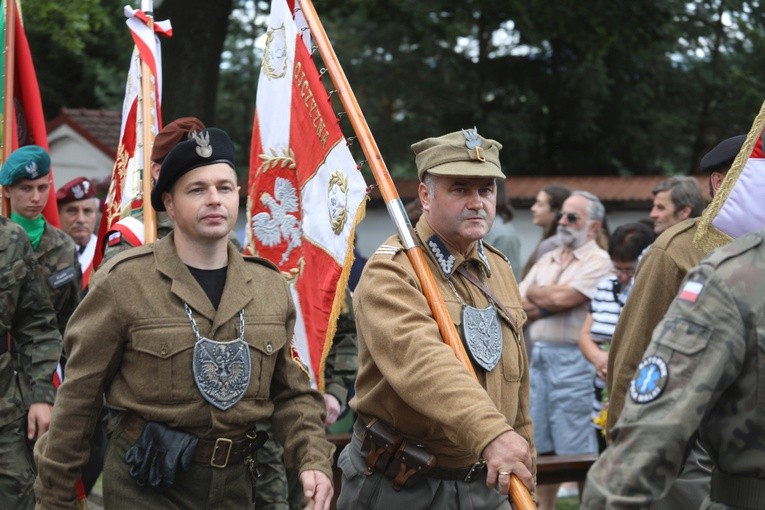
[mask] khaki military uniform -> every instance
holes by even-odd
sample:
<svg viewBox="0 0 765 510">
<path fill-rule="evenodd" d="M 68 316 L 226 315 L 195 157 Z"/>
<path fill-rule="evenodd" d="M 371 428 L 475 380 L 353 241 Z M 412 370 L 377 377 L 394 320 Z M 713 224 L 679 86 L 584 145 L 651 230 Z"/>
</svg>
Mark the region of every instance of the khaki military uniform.
<svg viewBox="0 0 765 510">
<path fill-rule="evenodd" d="M 764 508 L 765 496 L 765 391 L 765 253 L 764 231 L 744 237 L 716 251 L 697 268 L 692 270 L 654 334 L 632 383 L 621 418 L 613 430 L 614 442 L 589 472 L 582 508 L 646 508 L 650 502 L 666 494 L 679 470 L 690 438 L 698 430 L 704 443 L 708 445 L 715 466 L 712 476 L 711 494 L 701 508 Z"/>
<path fill-rule="evenodd" d="M 53 375 L 61 352 L 61 337 L 56 327 L 55 315 L 27 235 L 22 228 L 4 217 L 0 217 L 0 508 L 26 509 L 34 506 L 32 489 L 35 473 L 31 452 L 26 439 L 27 423 L 26 416 L 29 406 L 36 402 L 54 403 Z M 13 331 L 12 349 L 8 352 L 8 334 Z"/>
<path fill-rule="evenodd" d="M 650 247 L 640 262 L 633 286 L 616 327 L 609 352 L 607 383 L 609 390 L 609 404 L 607 420 L 607 430 L 612 430 L 621 413 L 630 383 L 637 367 L 642 359 L 656 325 L 660 322 L 675 296 L 680 285 L 689 270 L 699 264 L 705 254 L 692 243 L 697 229 L 698 217 L 680 223 L 666 230 Z"/>
<path fill-rule="evenodd" d="M 486 446 L 499 435 L 514 430 L 527 440 L 535 460 L 532 426 L 529 413 L 529 383 L 528 362 L 521 331 L 525 318 L 517 285 L 508 261 L 496 250 L 478 242 L 467 258 L 446 246 L 422 217 L 416 228 L 439 291 L 458 330 L 461 326 L 462 302 L 480 309 L 491 305 L 486 295 L 456 272 L 461 265 L 484 281 L 513 316 L 515 328 L 501 319 L 502 334 L 501 359 L 489 373 L 475 365 L 479 380 L 475 381 L 442 339 L 417 278 L 397 236 L 390 237 L 368 261 L 362 278 L 353 297 L 359 343 L 359 370 L 356 382 L 356 394 L 349 404 L 365 422 L 376 418 L 395 428 L 407 440 L 420 445 L 436 456 L 438 468 L 466 468 L 477 462 Z M 353 443 L 341 453 L 340 462 L 344 477 L 338 508 L 392 508 L 386 505 L 402 502 L 402 508 L 453 508 L 459 497 L 448 491 L 449 500 L 409 501 L 406 487 L 396 494 L 389 480 L 378 473 L 365 478 L 363 461 Z M 492 508 L 509 508 L 507 499 L 485 486 L 485 471 L 460 498 L 471 492 L 492 501 Z M 440 494 L 445 487 L 454 487 L 456 482 L 426 478 L 429 487 Z"/>
<path fill-rule="evenodd" d="M 217 311 L 177 254 L 172 234 L 154 243 L 120 255 L 96 272 L 89 293 L 77 309 L 64 340 L 69 353 L 68 376 L 60 388 L 46 447 L 41 452 L 36 491 L 42 507 L 62 507 L 74 502 L 73 486 L 80 468 L 88 457 L 86 444 L 100 411 L 102 392 L 109 407 L 130 411 L 146 420 L 157 421 L 205 439 L 240 438 L 260 420 L 272 419 L 276 436 L 285 446 L 287 466 L 301 471 L 311 469 L 322 471 L 331 478 L 332 445 L 324 439 L 321 396 L 309 387 L 307 373 L 292 356 L 290 344 L 296 314 L 285 279 L 270 264 L 259 259 L 244 258 L 229 244 L 226 284 Z M 245 335 L 251 358 L 250 384 L 241 400 L 225 411 L 209 405 L 196 386 L 192 370 L 192 356 L 195 339 L 183 302 L 191 308 L 202 335 L 220 341 L 239 337 L 239 312 L 244 309 Z M 242 493 L 227 492 L 225 481 L 234 472 L 238 485 L 245 468 L 243 462 L 223 469 L 205 467 L 200 479 L 193 478 L 196 467 L 188 473 L 177 473 L 177 487 L 191 487 L 217 500 L 202 498 L 196 506 L 224 506 L 229 497 L 241 501 Z M 105 504 L 124 505 L 124 500 L 110 500 L 110 493 L 120 495 L 128 491 L 136 498 L 142 490 L 125 476 L 128 466 L 115 467 L 121 460 L 111 448 L 128 448 L 118 430 L 112 439 L 104 473 Z M 143 505 L 164 501 L 158 492 L 143 488 Z M 248 498 L 251 485 L 245 484 Z"/>
<path fill-rule="evenodd" d="M 47 283 L 46 287 L 50 293 L 51 301 L 56 312 L 58 327 L 62 335 L 70 318 L 80 301 L 82 285 L 82 276 L 77 254 L 76 246 L 72 238 L 59 229 L 47 224 L 35 253 L 43 276 Z"/>
</svg>

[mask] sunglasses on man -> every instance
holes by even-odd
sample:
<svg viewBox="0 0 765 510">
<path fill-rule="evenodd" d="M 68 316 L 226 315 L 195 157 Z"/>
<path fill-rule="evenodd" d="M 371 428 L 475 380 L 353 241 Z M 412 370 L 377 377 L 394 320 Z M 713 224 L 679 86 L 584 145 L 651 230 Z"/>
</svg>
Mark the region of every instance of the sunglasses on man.
<svg viewBox="0 0 765 510">
<path fill-rule="evenodd" d="M 578 213 L 570 212 L 566 213 L 558 212 L 556 216 L 558 223 L 564 216 L 569 224 L 574 224 L 578 222 L 581 217 Z"/>
</svg>

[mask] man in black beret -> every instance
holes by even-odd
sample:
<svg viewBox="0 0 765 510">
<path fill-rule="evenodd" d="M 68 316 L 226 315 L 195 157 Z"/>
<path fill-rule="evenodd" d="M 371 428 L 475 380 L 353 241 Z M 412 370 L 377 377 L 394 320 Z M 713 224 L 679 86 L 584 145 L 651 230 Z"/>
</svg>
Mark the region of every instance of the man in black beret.
<svg viewBox="0 0 765 510">
<path fill-rule="evenodd" d="M 210 127 L 177 144 L 164 161 L 151 198 L 154 208 L 167 212 L 176 228 L 159 241 L 120 254 L 97 272 L 63 340 L 69 354 L 68 377 L 61 386 L 46 443 L 37 449 L 39 473 L 35 485 L 39 506 L 54 508 L 73 503 L 75 477 L 89 455 L 85 445 L 103 401 L 117 414 L 104 469 L 104 506 L 124 508 L 248 508 L 252 498 L 252 480 L 247 468 L 259 444 L 255 423 L 271 419 L 276 437 L 284 445 L 286 466 L 299 471 L 304 493 L 317 510 L 328 510 L 332 495 L 332 456 L 334 447 L 326 440 L 323 427 L 324 401 L 319 393 L 311 389 L 307 372 L 291 346 L 296 315 L 288 283 L 274 265 L 264 259 L 242 256 L 227 238 L 237 218 L 239 197 L 233 146 L 226 132 Z"/>
<path fill-rule="evenodd" d="M 650 341 L 653 331 L 663 317 L 677 293 L 688 271 L 699 264 L 709 250 L 694 244 L 694 238 L 698 229 L 700 216 L 677 223 L 663 232 L 640 261 L 632 290 L 623 309 L 613 337 L 609 355 L 607 382 L 609 390 L 609 405 L 607 419 L 607 434 L 612 434 L 630 390 L 631 381 Z M 653 509 L 699 508 L 710 491 L 711 462 L 708 453 L 698 441 L 694 441 L 694 447 L 686 460 L 683 470 L 667 496 L 654 504 Z M 745 135 L 738 135 L 720 142 L 703 157 L 700 164 L 700 170 L 709 174 L 710 191 L 713 196 L 718 190 L 745 140 Z"/>
</svg>

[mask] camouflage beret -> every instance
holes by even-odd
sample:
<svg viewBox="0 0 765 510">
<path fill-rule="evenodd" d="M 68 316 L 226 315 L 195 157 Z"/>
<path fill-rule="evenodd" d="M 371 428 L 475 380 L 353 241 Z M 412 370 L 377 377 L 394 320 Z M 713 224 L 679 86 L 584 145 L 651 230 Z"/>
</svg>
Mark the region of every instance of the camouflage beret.
<svg viewBox="0 0 765 510">
<path fill-rule="evenodd" d="M 165 191 L 169 191 L 177 180 L 189 171 L 202 166 L 212 165 L 218 163 L 225 163 L 235 169 L 234 150 L 233 143 L 225 131 L 215 128 L 207 128 L 197 133 L 193 134 L 191 138 L 176 144 L 162 162 L 158 180 L 155 184 L 151 194 L 151 203 L 156 211 L 165 211 L 162 195 Z"/>
<path fill-rule="evenodd" d="M 477 129 L 473 128 L 419 141 L 411 146 L 416 156 L 416 163 L 420 181 L 426 172 L 435 175 L 440 175 L 470 177 L 481 177 L 505 179 L 505 175 L 502 173 L 498 155 L 503 146 L 495 140 L 485 138 L 477 134 Z"/>
<path fill-rule="evenodd" d="M 205 127 L 202 121 L 194 117 L 183 117 L 173 121 L 162 128 L 155 138 L 153 143 L 151 155 L 151 161 L 161 164 L 164 159 L 173 147 L 181 141 L 189 138 L 192 133 L 196 133 L 202 131 Z"/>
<path fill-rule="evenodd" d="M 49 174 L 51 161 L 49 155 L 46 150 L 41 147 L 34 145 L 26 145 L 14 151 L 3 164 L 0 170 L 0 185 L 7 186 L 12 185 L 20 179 L 35 179 Z"/>
<path fill-rule="evenodd" d="M 85 177 L 78 177 L 61 186 L 56 193 L 57 202 L 59 206 L 67 203 L 96 197 L 96 191 L 93 182 L 89 179 Z"/>
<path fill-rule="evenodd" d="M 727 171 L 730 167 L 741 149 L 746 138 L 746 135 L 737 135 L 721 142 L 702 157 L 700 164 L 700 169 L 702 173 L 711 173 L 717 171 Z"/>
</svg>

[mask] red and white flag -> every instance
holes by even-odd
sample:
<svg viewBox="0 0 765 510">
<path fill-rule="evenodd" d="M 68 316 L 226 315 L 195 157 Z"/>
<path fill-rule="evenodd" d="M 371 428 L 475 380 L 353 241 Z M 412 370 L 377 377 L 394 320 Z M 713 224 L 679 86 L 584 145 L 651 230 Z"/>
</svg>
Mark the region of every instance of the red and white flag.
<svg viewBox="0 0 765 510">
<path fill-rule="evenodd" d="M 145 147 L 141 137 L 143 123 L 140 92 L 141 88 L 141 64 L 145 62 L 153 78 L 154 87 L 151 98 L 146 98 L 152 103 L 152 117 L 149 121 L 155 136 L 162 126 L 161 111 L 162 73 L 160 43 L 157 34 L 172 37 L 172 28 L 169 21 L 153 22 L 154 32 L 149 27 L 149 19 L 143 11 L 126 6 L 124 10 L 126 21 L 135 45 L 128 74 L 122 112 L 120 139 L 118 147 L 111 181 L 98 233 L 99 240 L 92 267 L 97 268 L 102 260 L 107 234 L 115 231 L 124 236 L 130 238 L 133 245 L 143 244 L 144 236 L 143 223 L 134 217 L 141 211 L 143 205 L 142 182 L 144 175 L 151 178 L 149 169 L 143 169 L 143 150 L 151 151 L 151 147 Z"/>
<path fill-rule="evenodd" d="M 353 239 L 356 225 L 364 218 L 366 184 L 350 152 L 317 69 L 310 55 L 308 31 L 297 5 L 299 1 L 273 0 L 258 88 L 251 149 L 247 213 L 248 221 L 246 251 L 270 259 L 289 279 L 298 315 L 293 346 L 301 358 L 307 361 L 309 375 L 321 391 L 324 386 L 324 362 L 333 338 L 353 258 Z"/>
<path fill-rule="evenodd" d="M 13 8 L 14 38 L 12 42 L 13 60 L 14 64 L 12 69 L 5 68 L 5 72 L 12 75 L 13 83 L 14 111 L 9 113 L 12 117 L 12 132 L 4 134 L 3 143 L 11 143 L 11 151 L 15 150 L 22 146 L 34 144 L 40 146 L 49 152 L 46 124 L 44 117 L 39 87 L 29 45 L 25 33 L 18 4 Z M 55 192 L 51 192 L 42 212 L 46 222 L 56 227 L 60 225 Z M 53 170 L 49 174 L 49 181 L 51 190 L 55 190 L 53 178 Z"/>
<path fill-rule="evenodd" d="M 720 199 L 724 200 L 711 223 L 715 227 L 736 239 L 746 234 L 756 232 L 765 227 L 765 204 L 762 199 L 762 191 L 765 187 L 765 153 L 763 149 L 763 132 L 760 128 L 752 150 L 746 154 L 747 158 L 742 169 L 738 164 L 741 153 L 736 159 L 720 190 Z M 746 144 L 742 148 L 742 152 L 746 151 Z"/>
</svg>

